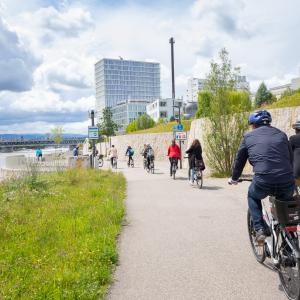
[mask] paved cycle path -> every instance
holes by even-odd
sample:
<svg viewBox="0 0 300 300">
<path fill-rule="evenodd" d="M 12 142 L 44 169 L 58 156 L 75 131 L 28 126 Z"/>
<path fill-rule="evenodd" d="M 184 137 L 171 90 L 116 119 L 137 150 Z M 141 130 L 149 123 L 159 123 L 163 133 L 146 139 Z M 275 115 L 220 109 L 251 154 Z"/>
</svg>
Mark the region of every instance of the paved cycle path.
<svg viewBox="0 0 300 300">
<path fill-rule="evenodd" d="M 159 164 L 155 174 L 148 174 L 141 168 L 128 169 L 124 166 L 123 171 L 128 181 L 127 214 L 126 218 L 127 224 L 123 229 L 120 237 L 119 246 L 120 261 L 114 276 L 114 282 L 109 292 L 108 299 L 113 300 L 211 299 L 286 299 L 280 288 L 277 273 L 256 262 L 250 248 L 248 237 L 246 222 L 247 203 L 246 199 L 248 183 L 243 183 L 237 186 L 228 186 L 225 179 L 205 179 L 204 186 L 202 190 L 189 186 L 185 177 L 186 170 L 179 172 L 178 177 L 175 181 L 168 176 L 168 164 Z"/>
</svg>

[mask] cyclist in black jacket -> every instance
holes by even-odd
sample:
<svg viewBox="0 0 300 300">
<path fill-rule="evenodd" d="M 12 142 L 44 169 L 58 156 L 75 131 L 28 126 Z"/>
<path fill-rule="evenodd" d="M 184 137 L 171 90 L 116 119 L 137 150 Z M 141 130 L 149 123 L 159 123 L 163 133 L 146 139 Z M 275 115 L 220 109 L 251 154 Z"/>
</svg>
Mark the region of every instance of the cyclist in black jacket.
<svg viewBox="0 0 300 300">
<path fill-rule="evenodd" d="M 250 115 L 248 122 L 252 127 L 252 131 L 245 134 L 240 146 L 233 167 L 232 176 L 229 180 L 229 184 L 237 184 L 248 158 L 255 174 L 248 191 L 248 203 L 256 233 L 256 241 L 262 245 L 266 237 L 262 213 L 262 207 L 261 200 L 269 195 L 273 195 L 282 200 L 289 200 L 293 196 L 294 188 L 294 180 L 292 164 L 293 157 L 292 150 L 285 133 L 274 127 L 270 126 L 272 119 L 270 113 L 265 110 L 259 110 Z"/>
</svg>

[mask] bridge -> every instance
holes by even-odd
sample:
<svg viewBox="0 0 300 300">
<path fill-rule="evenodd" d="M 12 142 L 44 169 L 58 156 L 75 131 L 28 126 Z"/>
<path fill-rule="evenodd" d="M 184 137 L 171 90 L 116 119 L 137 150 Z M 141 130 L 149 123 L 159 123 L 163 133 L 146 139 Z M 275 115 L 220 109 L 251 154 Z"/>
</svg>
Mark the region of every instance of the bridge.
<svg viewBox="0 0 300 300">
<path fill-rule="evenodd" d="M 61 143 L 57 144 L 54 140 L 50 139 L 41 139 L 21 140 L 12 140 L 0 141 L 0 151 L 6 150 L 10 150 L 12 151 L 17 148 L 32 148 L 52 146 L 74 146 L 78 144 L 85 142 L 85 138 L 81 137 L 75 137 L 73 138 L 66 138 L 61 141 Z"/>
</svg>

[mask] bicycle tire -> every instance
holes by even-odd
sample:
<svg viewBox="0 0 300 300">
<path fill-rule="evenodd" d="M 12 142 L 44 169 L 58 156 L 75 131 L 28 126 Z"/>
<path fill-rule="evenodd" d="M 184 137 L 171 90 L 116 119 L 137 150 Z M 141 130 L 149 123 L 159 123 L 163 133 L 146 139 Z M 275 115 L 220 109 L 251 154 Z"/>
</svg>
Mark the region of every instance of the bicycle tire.
<svg viewBox="0 0 300 300">
<path fill-rule="evenodd" d="M 199 189 L 202 189 L 203 185 L 203 174 L 201 170 L 196 172 L 199 172 L 200 175 L 200 180 L 198 175 L 196 175 L 196 182 Z"/>
<path fill-rule="evenodd" d="M 259 263 L 263 263 L 266 257 L 266 255 L 264 245 L 262 246 L 257 246 L 255 243 L 255 231 L 253 225 L 252 217 L 251 216 L 250 211 L 248 208 L 247 217 L 247 225 L 250 243 L 255 257 L 256 259 Z"/>
<path fill-rule="evenodd" d="M 173 162 L 172 167 L 172 175 L 174 180 L 175 180 L 176 174 L 176 164 L 175 166 Z"/>
<path fill-rule="evenodd" d="M 300 259 L 295 257 L 295 252 L 291 250 L 287 243 L 284 242 L 285 238 L 283 236 L 283 229 L 280 230 L 279 236 L 282 240 L 281 245 L 278 252 L 280 259 L 280 263 L 278 269 L 278 273 L 281 285 L 287 298 L 291 300 L 300 300 Z M 297 247 L 297 251 L 299 251 L 298 238 L 299 237 L 295 237 L 294 240 L 295 247 Z"/>
<path fill-rule="evenodd" d="M 103 159 L 99 159 L 98 164 L 99 168 L 103 167 L 103 162 L 104 164 Z"/>
</svg>

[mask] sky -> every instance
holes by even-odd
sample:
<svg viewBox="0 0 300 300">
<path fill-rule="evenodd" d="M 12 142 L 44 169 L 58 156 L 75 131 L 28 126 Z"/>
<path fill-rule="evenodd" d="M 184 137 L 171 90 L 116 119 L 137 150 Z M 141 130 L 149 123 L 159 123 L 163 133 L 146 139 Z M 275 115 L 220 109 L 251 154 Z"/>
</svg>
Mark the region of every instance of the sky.
<svg viewBox="0 0 300 300">
<path fill-rule="evenodd" d="M 217 59 L 218 52 L 224 47 L 228 50 L 233 66 L 241 67 L 241 74 L 246 75 L 253 93 L 263 80 L 270 87 L 287 83 L 293 78 L 299 76 L 300 58 L 300 41 L 297 33 L 300 27 L 300 0 L 276 0 L 156 0 L 88 0 L 84 1 L 62 0 L 0 0 L 0 133 L 49 133 L 54 126 L 62 125 L 66 133 L 86 133 L 88 124 L 88 111 L 95 107 L 94 73 L 94 64 L 103 57 L 151 61 L 161 62 L 161 90 L 163 98 L 171 96 L 170 48 L 169 37 L 175 37 L 175 62 L 176 96 L 185 96 L 188 77 L 203 78 L 209 71 L 209 66 L 212 59 Z"/>
</svg>

